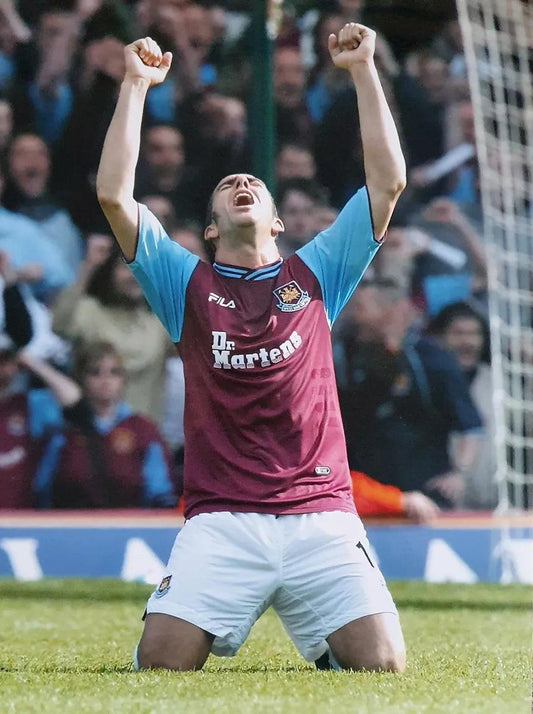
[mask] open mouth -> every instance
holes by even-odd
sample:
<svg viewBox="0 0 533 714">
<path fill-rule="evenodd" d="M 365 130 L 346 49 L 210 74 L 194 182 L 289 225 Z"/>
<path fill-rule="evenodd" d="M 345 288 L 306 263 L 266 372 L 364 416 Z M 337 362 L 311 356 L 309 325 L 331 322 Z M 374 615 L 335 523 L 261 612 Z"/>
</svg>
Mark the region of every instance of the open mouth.
<svg viewBox="0 0 533 714">
<path fill-rule="evenodd" d="M 254 205 L 254 198 L 252 194 L 248 192 L 244 191 L 240 191 L 235 194 L 233 201 L 234 205 L 238 207 Z"/>
</svg>

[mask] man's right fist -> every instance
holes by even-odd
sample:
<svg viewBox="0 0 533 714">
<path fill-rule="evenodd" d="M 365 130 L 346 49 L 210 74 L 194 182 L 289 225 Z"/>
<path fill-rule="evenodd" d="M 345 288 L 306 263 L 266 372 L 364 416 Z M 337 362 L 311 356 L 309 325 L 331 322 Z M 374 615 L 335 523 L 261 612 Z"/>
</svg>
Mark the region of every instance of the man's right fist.
<svg viewBox="0 0 533 714">
<path fill-rule="evenodd" d="M 160 48 L 156 42 L 149 37 L 139 39 L 125 47 L 126 78 L 133 79 L 141 79 L 148 80 L 151 86 L 161 83 L 165 80 L 172 61 L 172 53 L 168 52 L 162 53 Z"/>
</svg>

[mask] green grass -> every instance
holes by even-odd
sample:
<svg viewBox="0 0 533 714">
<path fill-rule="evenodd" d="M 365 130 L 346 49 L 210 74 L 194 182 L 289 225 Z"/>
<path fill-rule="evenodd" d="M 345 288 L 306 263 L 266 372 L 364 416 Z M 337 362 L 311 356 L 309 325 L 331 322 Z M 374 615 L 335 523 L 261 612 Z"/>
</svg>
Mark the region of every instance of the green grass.
<svg viewBox="0 0 533 714">
<path fill-rule="evenodd" d="M 431 585 L 420 583 L 391 583 L 391 589 L 400 610 L 410 660 L 406 673 L 400 676 L 387 674 L 318 672 L 299 657 L 271 611 L 261 619 L 237 657 L 229 659 L 210 658 L 202 672 L 182 674 L 158 671 L 136 673 L 131 670 L 130 655 L 141 631 L 140 617 L 149 588 L 112 581 L 47 581 L 25 584 L 4 580 L 0 582 L 1 619 L 0 638 L 0 710 L 1 714 L 96 713 L 140 714 L 172 712 L 234 714 L 290 713 L 355 714 L 522 714 L 530 711 L 531 630 L 530 589 L 525 587 Z"/>
</svg>

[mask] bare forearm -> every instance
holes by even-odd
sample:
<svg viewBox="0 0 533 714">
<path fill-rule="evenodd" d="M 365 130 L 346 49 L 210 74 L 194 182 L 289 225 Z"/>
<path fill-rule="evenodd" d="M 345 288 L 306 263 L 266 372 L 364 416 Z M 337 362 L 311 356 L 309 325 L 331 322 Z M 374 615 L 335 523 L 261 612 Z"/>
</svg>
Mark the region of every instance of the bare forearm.
<svg viewBox="0 0 533 714">
<path fill-rule="evenodd" d="M 77 383 L 69 377 L 54 368 L 46 362 L 31 355 L 28 351 L 25 350 L 19 354 L 19 360 L 24 366 L 37 376 L 50 388 L 59 404 L 63 407 L 68 407 L 78 402 L 82 397 L 81 389 Z"/>
<path fill-rule="evenodd" d="M 122 83 L 115 111 L 106 135 L 97 176 L 97 193 L 101 203 L 119 204 L 126 201 L 132 201 L 133 197 L 135 170 L 139 155 L 141 126 L 144 104 L 149 84 L 145 79 L 127 79 Z"/>
<path fill-rule="evenodd" d="M 480 445 L 480 439 L 478 434 L 461 434 L 454 442 L 451 456 L 454 469 L 460 472 L 467 471 L 472 465 L 479 451 Z"/>
<path fill-rule="evenodd" d="M 406 168 L 398 134 L 393 117 L 385 97 L 374 62 L 354 64 L 350 71 L 356 88 L 361 135 L 367 184 L 378 187 L 391 195 L 399 195 L 406 183 Z"/>
</svg>

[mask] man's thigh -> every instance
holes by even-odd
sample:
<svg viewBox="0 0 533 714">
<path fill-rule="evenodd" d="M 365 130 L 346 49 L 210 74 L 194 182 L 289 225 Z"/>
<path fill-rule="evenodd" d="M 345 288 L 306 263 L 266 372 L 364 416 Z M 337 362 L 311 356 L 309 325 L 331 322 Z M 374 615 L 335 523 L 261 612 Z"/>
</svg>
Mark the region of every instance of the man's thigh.
<svg viewBox="0 0 533 714">
<path fill-rule="evenodd" d="M 212 652 L 221 655 L 234 655 L 246 638 L 252 625 L 268 605 L 276 584 L 278 569 L 274 561 L 278 549 L 271 528 L 273 517 L 256 514 L 233 514 L 224 512 L 199 515 L 186 522 L 177 537 L 169 559 L 165 576 L 147 602 L 147 623 L 156 621 L 154 615 L 169 616 L 189 624 L 191 628 L 180 625 L 166 629 L 163 624 L 157 631 L 164 640 L 173 640 L 175 647 L 180 646 L 180 639 L 185 631 L 186 636 L 194 639 L 197 634 L 200 644 L 206 640 L 191 627 L 212 636 Z"/>
<path fill-rule="evenodd" d="M 403 672 L 406 662 L 405 645 L 398 615 L 390 612 L 366 616 L 352 621 L 330 635 L 327 640 L 336 661 L 344 669 L 378 671 Z"/>
<path fill-rule="evenodd" d="M 141 669 L 162 668 L 182 671 L 197 670 L 202 668 L 211 650 L 214 636 L 198 627 L 177 617 L 156 613 L 146 615 L 144 631 L 136 651 L 135 665 Z"/>
<path fill-rule="evenodd" d="M 326 639 L 346 625 L 361 618 L 387 613 L 398 619 L 396 608 L 380 571 L 369 552 L 369 546 L 363 526 L 359 518 L 353 514 L 340 512 L 327 512 L 306 515 L 293 525 L 287 521 L 286 551 L 283 564 L 284 580 L 273 604 L 291 638 L 303 656 L 311 661 L 321 656 L 327 648 Z"/>
</svg>

